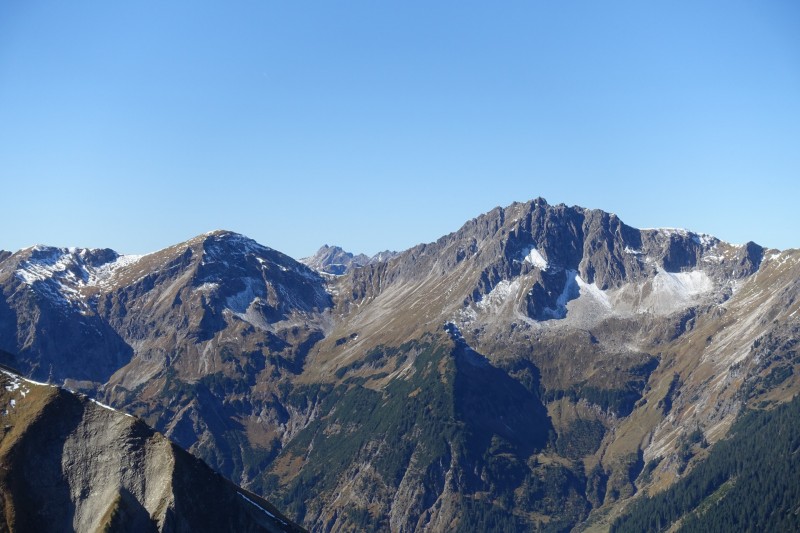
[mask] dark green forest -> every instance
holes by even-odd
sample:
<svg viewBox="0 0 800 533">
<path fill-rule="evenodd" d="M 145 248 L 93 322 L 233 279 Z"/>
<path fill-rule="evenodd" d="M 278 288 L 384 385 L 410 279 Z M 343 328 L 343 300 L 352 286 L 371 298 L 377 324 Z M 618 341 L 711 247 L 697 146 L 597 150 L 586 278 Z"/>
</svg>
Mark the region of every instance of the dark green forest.
<svg viewBox="0 0 800 533">
<path fill-rule="evenodd" d="M 795 397 L 792 401 L 769 410 L 752 410 L 745 412 L 733 426 L 730 436 L 713 447 L 707 460 L 699 464 L 683 479 L 664 492 L 637 502 L 626 515 L 616 520 L 610 529 L 614 533 L 662 531 L 682 518 L 679 531 L 704 533 L 800 531 L 800 397 Z"/>
</svg>

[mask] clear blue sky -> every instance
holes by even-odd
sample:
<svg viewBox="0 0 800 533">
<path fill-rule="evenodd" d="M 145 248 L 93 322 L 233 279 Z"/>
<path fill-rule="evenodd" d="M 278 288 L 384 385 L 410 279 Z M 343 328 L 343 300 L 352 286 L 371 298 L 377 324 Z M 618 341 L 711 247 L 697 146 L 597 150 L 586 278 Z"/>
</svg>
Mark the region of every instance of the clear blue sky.
<svg viewBox="0 0 800 533">
<path fill-rule="evenodd" d="M 800 247 L 800 1 L 515 2 L 301 2 L 99 1 L 87 2 L 0 2 L 0 248 L 14 250 L 36 243 L 114 248 L 127 254 L 152 251 L 216 228 L 232 229 L 298 258 L 313 253 L 322 243 L 337 244 L 356 252 L 403 249 L 456 230 L 463 222 L 498 205 L 535 198 L 609 210 L 636 227 L 681 226 L 735 242 L 752 240 L 775 248 Z"/>
</svg>

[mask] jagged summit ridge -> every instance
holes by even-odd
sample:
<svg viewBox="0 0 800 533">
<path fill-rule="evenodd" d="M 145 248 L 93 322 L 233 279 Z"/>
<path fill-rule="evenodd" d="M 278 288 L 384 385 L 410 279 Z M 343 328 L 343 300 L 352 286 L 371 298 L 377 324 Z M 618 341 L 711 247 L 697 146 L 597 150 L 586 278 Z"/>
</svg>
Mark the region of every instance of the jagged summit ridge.
<svg viewBox="0 0 800 533">
<path fill-rule="evenodd" d="M 732 245 L 710 236 L 683 230 L 640 230 L 624 224 L 615 214 L 575 206 L 551 205 L 540 199 L 496 209 L 467 222 L 461 229 L 432 243 L 420 245 L 399 254 L 386 264 L 370 265 L 352 272 L 346 283 L 355 302 L 378 298 L 385 292 L 387 300 L 404 298 L 395 292 L 411 287 L 430 286 L 427 292 L 414 288 L 416 295 L 429 295 L 418 304 L 430 309 L 431 323 L 460 316 L 468 318 L 481 311 L 506 309 L 507 313 L 536 321 L 564 318 L 568 315 L 568 303 L 579 298 L 586 304 L 582 310 L 576 309 L 572 316 L 599 317 L 610 310 L 624 314 L 642 312 L 671 313 L 704 298 L 723 299 L 730 295 L 733 281 L 754 274 L 760 265 L 766 251 L 756 244 Z M 446 297 L 436 287 L 447 286 Z"/>
<path fill-rule="evenodd" d="M 318 271 L 333 275 L 342 275 L 352 269 L 362 267 L 367 265 L 386 261 L 397 255 L 397 252 L 386 250 L 378 253 L 371 257 L 361 254 L 354 255 L 338 246 L 330 246 L 325 244 L 312 256 L 300 259 L 301 262 Z"/>
<path fill-rule="evenodd" d="M 65 294 L 75 292 L 78 288 L 102 285 L 112 277 L 115 271 L 136 262 L 143 256 L 121 255 L 110 249 L 60 248 L 38 245 L 20 251 L 9 257 L 9 261 L 0 266 L 0 275 L 7 270 L 6 264 L 13 264 L 16 269 L 15 276 L 28 285 L 33 286 L 38 282 L 55 282 L 65 287 Z"/>
</svg>

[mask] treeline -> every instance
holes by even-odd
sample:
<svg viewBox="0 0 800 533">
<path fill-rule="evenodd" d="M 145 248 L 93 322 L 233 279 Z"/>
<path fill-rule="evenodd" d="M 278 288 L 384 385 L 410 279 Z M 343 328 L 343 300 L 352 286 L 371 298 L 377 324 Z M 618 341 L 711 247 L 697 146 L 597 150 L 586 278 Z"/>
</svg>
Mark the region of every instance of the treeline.
<svg viewBox="0 0 800 533">
<path fill-rule="evenodd" d="M 662 531 L 683 518 L 679 532 L 729 532 L 800 531 L 800 396 L 790 402 L 768 411 L 750 411 L 743 415 L 732 428 L 730 437 L 716 444 L 707 459 L 695 467 L 690 474 L 667 490 L 653 497 L 643 499 L 632 506 L 629 513 L 615 521 L 611 529 L 612 533 Z"/>
</svg>

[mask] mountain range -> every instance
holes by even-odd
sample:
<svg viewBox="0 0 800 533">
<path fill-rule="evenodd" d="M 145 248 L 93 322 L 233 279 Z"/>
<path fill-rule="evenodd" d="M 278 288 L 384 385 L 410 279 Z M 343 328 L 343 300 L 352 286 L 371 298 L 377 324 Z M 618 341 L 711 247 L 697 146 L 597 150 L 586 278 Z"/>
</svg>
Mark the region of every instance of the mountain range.
<svg viewBox="0 0 800 533">
<path fill-rule="evenodd" d="M 732 430 L 747 413 L 779 409 L 798 393 L 800 251 L 766 249 L 752 242 L 738 245 L 682 229 L 635 229 L 608 212 L 546 203 L 542 198 L 489 211 L 435 242 L 370 258 L 327 246 L 300 262 L 234 232 L 216 231 L 145 256 L 126 256 L 109 249 L 35 247 L 0 254 L 0 362 L 26 377 L 76 391 L 70 402 L 92 407 L 85 396 L 133 416 L 131 424 L 151 427 L 243 489 L 230 489 L 272 502 L 294 521 L 313 531 L 427 531 L 606 530 L 615 528 L 646 502 L 685 481 L 736 433 Z M 732 473 L 669 522 L 676 528 L 712 498 L 725 483 L 747 485 Z M 78 458 L 61 470 L 65 477 L 84 460 Z M 136 497 L 153 521 L 160 515 Z M 64 439 L 74 438 L 75 428 L 61 428 Z"/>
</svg>

